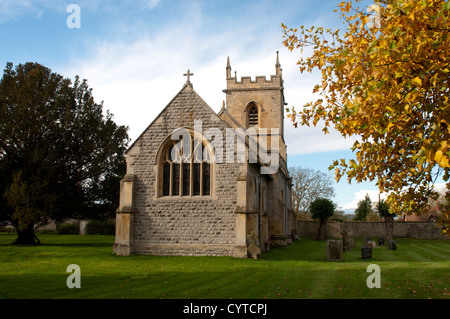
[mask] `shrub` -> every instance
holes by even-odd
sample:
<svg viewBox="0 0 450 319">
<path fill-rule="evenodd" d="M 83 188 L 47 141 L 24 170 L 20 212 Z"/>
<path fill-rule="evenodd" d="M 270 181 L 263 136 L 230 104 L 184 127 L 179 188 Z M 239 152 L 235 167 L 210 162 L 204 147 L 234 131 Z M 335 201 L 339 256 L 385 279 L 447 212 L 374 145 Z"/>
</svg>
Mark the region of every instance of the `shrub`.
<svg viewBox="0 0 450 319">
<path fill-rule="evenodd" d="M 56 233 L 59 234 L 79 234 L 79 224 L 76 222 L 69 222 L 71 223 L 66 223 L 57 225 L 57 228 Z"/>
<path fill-rule="evenodd" d="M 97 235 L 95 234 L 104 235 L 114 235 L 115 233 L 115 225 L 116 224 L 111 221 L 92 220 L 87 223 L 86 228 L 86 234 L 91 235 Z"/>
<path fill-rule="evenodd" d="M 16 229 L 12 227 L 2 226 L 0 226 L 0 232 L 2 232 L 11 233 L 16 232 Z"/>
</svg>

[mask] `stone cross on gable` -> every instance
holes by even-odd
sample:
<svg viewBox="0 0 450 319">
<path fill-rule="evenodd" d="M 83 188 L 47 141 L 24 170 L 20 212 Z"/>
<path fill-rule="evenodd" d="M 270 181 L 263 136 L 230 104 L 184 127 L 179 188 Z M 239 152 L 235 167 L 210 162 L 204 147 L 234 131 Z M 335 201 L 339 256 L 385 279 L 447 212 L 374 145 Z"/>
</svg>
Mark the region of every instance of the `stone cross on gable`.
<svg viewBox="0 0 450 319">
<path fill-rule="evenodd" d="M 192 73 L 191 74 L 189 69 L 186 71 L 188 72 L 183 75 L 186 76 L 187 76 L 187 80 L 186 83 L 190 83 L 190 76 L 191 76 L 195 75 Z"/>
</svg>

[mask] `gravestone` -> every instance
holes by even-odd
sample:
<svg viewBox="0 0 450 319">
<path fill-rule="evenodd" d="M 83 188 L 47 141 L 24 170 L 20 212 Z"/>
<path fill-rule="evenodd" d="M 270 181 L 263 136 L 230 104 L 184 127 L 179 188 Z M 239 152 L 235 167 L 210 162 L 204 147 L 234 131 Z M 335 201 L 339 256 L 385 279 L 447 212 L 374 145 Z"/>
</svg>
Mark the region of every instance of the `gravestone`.
<svg viewBox="0 0 450 319">
<path fill-rule="evenodd" d="M 369 241 L 365 244 L 368 246 L 372 248 L 377 248 L 376 242 L 374 241 Z"/>
<path fill-rule="evenodd" d="M 258 244 L 257 239 L 258 241 L 257 237 L 253 231 L 252 231 L 250 235 L 247 236 L 248 240 L 250 243 L 248 247 L 247 252 L 248 257 L 255 259 L 256 259 L 260 258 L 261 252 L 261 250 Z"/>
<path fill-rule="evenodd" d="M 344 251 L 349 251 L 353 249 L 355 247 L 354 240 L 353 238 L 347 238 L 346 243 L 346 245 L 347 247 L 344 246 Z"/>
<path fill-rule="evenodd" d="M 368 246 L 362 246 L 361 251 L 361 258 L 365 260 L 368 259 L 372 259 L 372 248 Z"/>
<path fill-rule="evenodd" d="M 349 238 L 348 235 L 348 231 L 347 231 L 345 222 L 341 224 L 341 229 L 342 229 L 340 233 L 342 235 L 342 239 L 343 249 L 344 252 L 349 251 L 354 247 L 354 242 L 353 238 Z"/>
<path fill-rule="evenodd" d="M 378 241 L 378 246 L 385 246 L 385 243 L 384 238 L 379 238 Z"/>
<path fill-rule="evenodd" d="M 86 230 L 88 221 L 86 220 L 82 220 L 81 222 L 80 220 L 79 227 L 79 234 L 82 235 L 86 235 Z"/>
<path fill-rule="evenodd" d="M 389 243 L 389 244 L 388 246 L 389 250 L 397 250 L 396 242 L 394 240 L 390 240 Z"/>
<path fill-rule="evenodd" d="M 339 233 L 343 236 L 342 237 L 343 251 L 348 251 L 348 241 L 347 236 L 348 232 L 344 229 L 341 229 L 343 230 Z"/>
<path fill-rule="evenodd" d="M 327 260 L 342 260 L 343 249 L 343 245 L 342 240 L 328 240 L 327 243 Z"/>
</svg>

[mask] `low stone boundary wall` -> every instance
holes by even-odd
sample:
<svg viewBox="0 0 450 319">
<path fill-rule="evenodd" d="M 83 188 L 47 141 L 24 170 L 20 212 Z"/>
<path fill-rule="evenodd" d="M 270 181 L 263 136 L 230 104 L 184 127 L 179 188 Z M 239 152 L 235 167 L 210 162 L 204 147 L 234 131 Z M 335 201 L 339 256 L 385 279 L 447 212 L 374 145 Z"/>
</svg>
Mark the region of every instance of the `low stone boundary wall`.
<svg viewBox="0 0 450 319">
<path fill-rule="evenodd" d="M 355 221 L 345 222 L 329 221 L 327 224 L 327 234 L 328 238 L 340 238 L 342 237 L 340 233 L 342 230 L 341 226 L 344 222 L 349 238 L 370 238 L 374 239 L 382 237 L 386 237 L 386 227 L 384 222 L 363 222 Z M 394 221 L 393 237 L 398 238 L 436 239 L 450 239 L 449 236 L 441 235 L 439 226 L 433 222 L 404 222 Z M 319 221 L 297 221 L 297 230 L 299 237 L 317 237 L 319 224 Z"/>
</svg>

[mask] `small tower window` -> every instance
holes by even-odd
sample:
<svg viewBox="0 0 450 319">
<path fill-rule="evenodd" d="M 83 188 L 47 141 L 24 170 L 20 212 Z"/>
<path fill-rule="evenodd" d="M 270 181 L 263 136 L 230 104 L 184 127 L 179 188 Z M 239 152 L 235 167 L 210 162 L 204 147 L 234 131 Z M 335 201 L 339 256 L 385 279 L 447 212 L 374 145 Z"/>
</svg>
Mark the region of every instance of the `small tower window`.
<svg viewBox="0 0 450 319">
<path fill-rule="evenodd" d="M 256 106 L 257 105 L 252 104 L 249 108 L 248 118 L 248 122 L 249 126 L 253 126 L 258 125 L 258 110 Z"/>
</svg>

